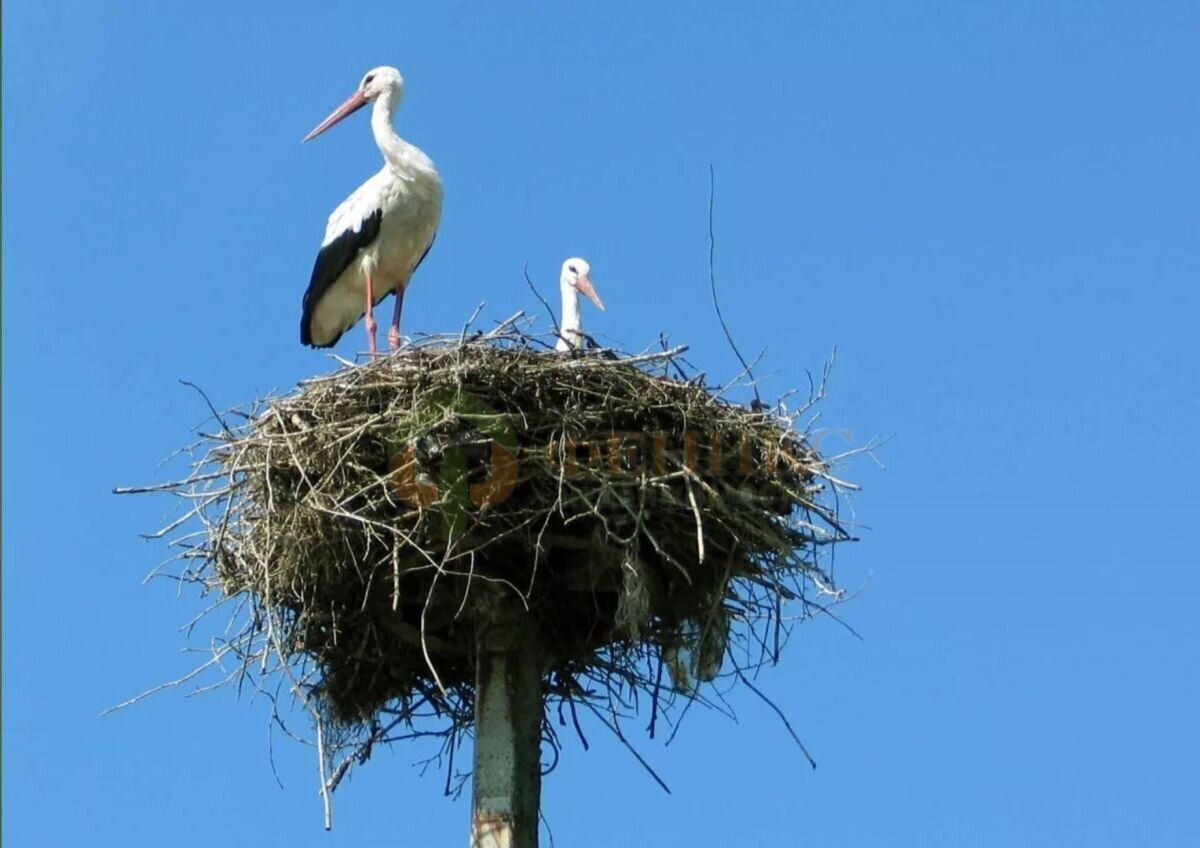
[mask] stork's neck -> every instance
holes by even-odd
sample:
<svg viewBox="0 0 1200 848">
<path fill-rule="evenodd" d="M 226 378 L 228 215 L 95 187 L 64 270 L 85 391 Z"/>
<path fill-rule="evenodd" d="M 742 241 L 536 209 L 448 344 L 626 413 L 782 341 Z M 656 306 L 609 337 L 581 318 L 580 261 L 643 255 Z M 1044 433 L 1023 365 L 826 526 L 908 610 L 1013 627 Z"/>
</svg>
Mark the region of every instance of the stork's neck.
<svg viewBox="0 0 1200 848">
<path fill-rule="evenodd" d="M 394 170 L 402 174 L 410 173 L 415 170 L 436 171 L 431 159 L 422 151 L 399 136 L 393 126 L 393 117 L 398 99 L 398 92 L 393 89 L 378 97 L 374 102 L 371 120 L 371 126 L 375 140 L 388 165 Z"/>
<path fill-rule="evenodd" d="M 562 301 L 562 318 L 560 328 L 560 334 L 566 341 L 561 340 L 557 346 L 561 349 L 580 346 L 582 326 L 581 316 L 580 301 L 577 290 L 565 280 L 561 285 Z"/>
</svg>

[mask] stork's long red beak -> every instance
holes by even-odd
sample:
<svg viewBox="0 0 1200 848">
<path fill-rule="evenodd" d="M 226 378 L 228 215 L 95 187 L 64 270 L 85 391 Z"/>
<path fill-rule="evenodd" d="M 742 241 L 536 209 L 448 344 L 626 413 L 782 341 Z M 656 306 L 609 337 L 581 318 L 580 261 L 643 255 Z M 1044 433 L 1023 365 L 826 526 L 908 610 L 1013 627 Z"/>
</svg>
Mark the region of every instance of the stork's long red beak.
<svg viewBox="0 0 1200 848">
<path fill-rule="evenodd" d="M 318 136 L 348 116 L 364 106 L 369 102 L 365 95 L 360 91 L 350 97 L 305 137 L 302 142 L 306 142 Z"/>
<path fill-rule="evenodd" d="M 588 275 L 584 274 L 578 276 L 575 284 L 578 291 L 587 296 L 602 312 L 606 310 L 600 298 L 596 292 Z"/>
</svg>

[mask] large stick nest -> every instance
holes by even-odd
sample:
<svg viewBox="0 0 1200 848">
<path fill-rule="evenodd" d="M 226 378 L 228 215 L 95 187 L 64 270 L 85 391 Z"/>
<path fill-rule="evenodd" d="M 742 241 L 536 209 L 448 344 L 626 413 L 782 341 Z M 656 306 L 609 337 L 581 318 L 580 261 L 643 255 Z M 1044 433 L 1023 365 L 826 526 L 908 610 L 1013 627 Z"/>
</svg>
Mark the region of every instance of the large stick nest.
<svg viewBox="0 0 1200 848">
<path fill-rule="evenodd" d="M 690 380 L 679 349 L 639 355 L 557 354 L 510 325 L 485 336 L 429 339 L 370 365 L 346 365 L 282 398 L 267 399 L 210 438 L 192 476 L 167 488 L 185 497 L 204 526 L 183 539 L 184 576 L 242 602 L 251 611 L 239 636 L 224 644 L 252 671 L 280 672 L 324 721 L 371 743 L 388 737 L 380 729 L 434 714 L 461 728 L 470 723 L 476 630 L 500 609 L 533 618 L 545 648 L 547 697 L 565 702 L 629 705 L 639 691 L 658 702 L 672 693 L 696 694 L 699 684 L 776 658 L 789 602 L 837 591 L 820 563 L 828 544 L 848 538 L 833 509 L 839 482 L 783 406 L 747 408 L 724 400 L 699 377 Z"/>
</svg>

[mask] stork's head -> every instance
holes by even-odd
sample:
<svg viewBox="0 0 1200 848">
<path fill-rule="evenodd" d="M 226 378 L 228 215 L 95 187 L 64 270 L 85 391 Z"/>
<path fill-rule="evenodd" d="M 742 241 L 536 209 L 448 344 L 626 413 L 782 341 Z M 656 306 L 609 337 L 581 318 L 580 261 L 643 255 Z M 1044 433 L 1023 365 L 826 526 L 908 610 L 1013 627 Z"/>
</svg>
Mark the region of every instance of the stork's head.
<svg viewBox="0 0 1200 848">
<path fill-rule="evenodd" d="M 585 260 L 578 257 L 572 257 L 563 262 L 560 280 L 560 284 L 564 291 L 571 290 L 584 294 L 601 310 L 605 310 L 603 303 L 596 292 L 590 279 L 590 264 Z"/>
<path fill-rule="evenodd" d="M 364 76 L 357 91 L 368 101 L 395 90 L 399 95 L 403 93 L 404 80 L 401 74 L 396 68 L 389 66 L 381 66 L 368 71 Z"/>
<path fill-rule="evenodd" d="M 391 98 L 393 103 L 397 102 L 403 94 L 404 82 L 400 73 L 395 67 L 381 66 L 368 71 L 363 77 L 357 90 L 341 105 L 304 138 L 305 142 L 314 138 L 369 103 L 383 97 Z"/>
</svg>

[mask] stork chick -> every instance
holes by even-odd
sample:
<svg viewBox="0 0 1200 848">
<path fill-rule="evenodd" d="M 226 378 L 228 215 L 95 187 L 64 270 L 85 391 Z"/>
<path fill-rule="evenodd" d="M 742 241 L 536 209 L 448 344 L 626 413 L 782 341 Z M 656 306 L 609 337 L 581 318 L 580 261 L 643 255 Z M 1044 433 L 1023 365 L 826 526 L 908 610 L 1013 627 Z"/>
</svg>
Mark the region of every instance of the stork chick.
<svg viewBox="0 0 1200 848">
<path fill-rule="evenodd" d="M 560 278 L 560 285 L 562 300 L 562 315 L 559 338 L 555 348 L 560 351 L 581 349 L 585 346 L 586 338 L 582 331 L 582 323 L 579 297 L 581 293 L 590 299 L 603 312 L 605 308 L 590 279 L 590 264 L 580 257 L 572 257 L 563 262 Z"/>
</svg>

